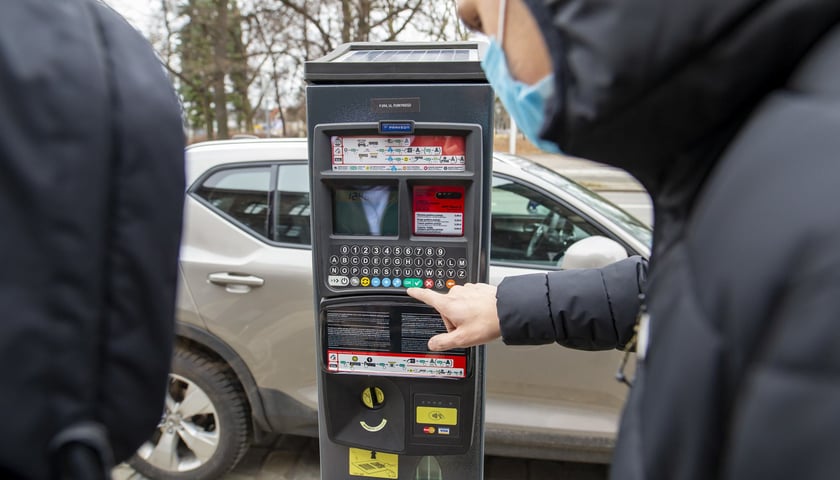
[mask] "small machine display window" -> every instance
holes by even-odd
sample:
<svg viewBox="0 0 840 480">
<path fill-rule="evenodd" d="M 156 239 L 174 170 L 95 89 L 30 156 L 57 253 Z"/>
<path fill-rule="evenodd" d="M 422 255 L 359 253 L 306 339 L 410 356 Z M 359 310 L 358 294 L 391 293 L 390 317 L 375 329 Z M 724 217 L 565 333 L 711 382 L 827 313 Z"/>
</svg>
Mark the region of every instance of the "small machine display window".
<svg viewBox="0 0 840 480">
<path fill-rule="evenodd" d="M 413 234 L 420 236 L 439 236 L 460 237 L 464 236 L 465 190 L 464 186 L 419 186 L 414 186 L 412 194 Z"/>
<path fill-rule="evenodd" d="M 333 190 L 333 233 L 341 235 L 393 236 L 398 234 L 398 190 L 396 184 L 378 184 L 374 185 L 360 185 L 336 186 Z"/>
<path fill-rule="evenodd" d="M 464 172 L 466 163 L 466 147 L 465 137 L 460 135 L 369 135 L 365 136 L 331 136 L 332 154 L 332 170 L 336 172 L 404 172 L 420 173 L 427 172 Z"/>
</svg>

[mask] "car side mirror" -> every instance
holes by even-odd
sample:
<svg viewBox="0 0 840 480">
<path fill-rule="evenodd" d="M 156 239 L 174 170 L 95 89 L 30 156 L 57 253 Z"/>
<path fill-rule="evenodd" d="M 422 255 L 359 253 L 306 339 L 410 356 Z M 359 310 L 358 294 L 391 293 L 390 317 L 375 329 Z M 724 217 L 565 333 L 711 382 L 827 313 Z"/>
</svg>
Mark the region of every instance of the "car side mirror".
<svg viewBox="0 0 840 480">
<path fill-rule="evenodd" d="M 560 267 L 565 270 L 570 269 L 599 268 L 619 261 L 628 257 L 627 251 L 617 241 L 601 236 L 591 236 L 573 243 L 566 251 L 563 257 Z"/>
</svg>

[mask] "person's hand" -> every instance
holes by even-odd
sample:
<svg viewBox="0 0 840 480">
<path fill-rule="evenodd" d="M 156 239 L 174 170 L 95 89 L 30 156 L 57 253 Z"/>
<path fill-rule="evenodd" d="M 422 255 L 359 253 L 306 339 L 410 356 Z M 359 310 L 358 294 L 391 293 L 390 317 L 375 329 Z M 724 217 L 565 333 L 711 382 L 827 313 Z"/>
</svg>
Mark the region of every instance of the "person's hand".
<svg viewBox="0 0 840 480">
<path fill-rule="evenodd" d="M 417 288 L 410 288 L 406 290 L 408 295 L 433 307 L 440 313 L 447 329 L 448 333 L 436 335 L 429 340 L 428 346 L 431 351 L 441 351 L 456 348 L 464 348 L 486 343 L 500 337 L 501 333 L 496 304 L 496 287 L 488 284 L 468 284 L 461 286 L 455 286 L 446 294 L 441 294 L 429 289 Z"/>
</svg>

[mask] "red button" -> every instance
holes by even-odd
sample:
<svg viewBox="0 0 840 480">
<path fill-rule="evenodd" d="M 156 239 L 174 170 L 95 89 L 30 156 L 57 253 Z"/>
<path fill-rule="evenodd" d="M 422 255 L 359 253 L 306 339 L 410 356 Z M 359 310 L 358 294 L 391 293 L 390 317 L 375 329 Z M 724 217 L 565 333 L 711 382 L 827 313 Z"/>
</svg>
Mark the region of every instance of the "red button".
<svg viewBox="0 0 840 480">
<path fill-rule="evenodd" d="M 425 279 L 424 283 L 424 287 L 428 289 L 430 289 L 434 287 L 434 283 L 433 279 Z"/>
</svg>

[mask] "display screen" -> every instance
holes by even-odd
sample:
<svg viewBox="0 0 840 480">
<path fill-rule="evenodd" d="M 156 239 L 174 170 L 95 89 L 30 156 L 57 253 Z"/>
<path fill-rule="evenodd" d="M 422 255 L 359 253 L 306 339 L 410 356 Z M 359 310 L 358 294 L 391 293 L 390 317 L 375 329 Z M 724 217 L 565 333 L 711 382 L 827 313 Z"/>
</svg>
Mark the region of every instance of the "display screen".
<svg viewBox="0 0 840 480">
<path fill-rule="evenodd" d="M 371 135 L 367 136 L 331 136 L 332 154 L 332 170 L 338 172 L 410 172 L 414 173 L 431 172 L 465 172 L 466 156 L 465 137 L 457 135 Z"/>
<path fill-rule="evenodd" d="M 398 235 L 398 195 L 396 183 L 386 185 L 364 185 L 336 186 L 333 190 L 333 233 L 341 235 L 392 236 Z"/>
<path fill-rule="evenodd" d="M 465 187 L 457 186 L 414 186 L 412 195 L 413 213 L 413 234 L 423 236 L 464 236 Z"/>
</svg>

